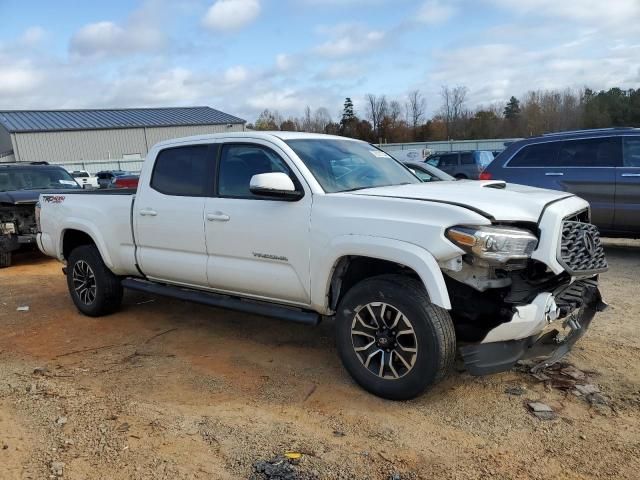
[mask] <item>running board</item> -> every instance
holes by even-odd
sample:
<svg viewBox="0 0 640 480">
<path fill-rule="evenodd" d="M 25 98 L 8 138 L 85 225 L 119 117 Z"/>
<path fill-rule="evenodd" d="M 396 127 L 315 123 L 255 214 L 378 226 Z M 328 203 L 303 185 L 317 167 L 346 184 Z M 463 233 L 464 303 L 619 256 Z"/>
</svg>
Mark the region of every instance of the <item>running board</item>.
<svg viewBox="0 0 640 480">
<path fill-rule="evenodd" d="M 133 278 L 122 279 L 122 286 L 129 289 L 178 299 L 210 306 L 286 320 L 313 326 L 319 325 L 321 319 L 320 315 L 314 312 L 236 297 L 156 283 Z"/>
</svg>

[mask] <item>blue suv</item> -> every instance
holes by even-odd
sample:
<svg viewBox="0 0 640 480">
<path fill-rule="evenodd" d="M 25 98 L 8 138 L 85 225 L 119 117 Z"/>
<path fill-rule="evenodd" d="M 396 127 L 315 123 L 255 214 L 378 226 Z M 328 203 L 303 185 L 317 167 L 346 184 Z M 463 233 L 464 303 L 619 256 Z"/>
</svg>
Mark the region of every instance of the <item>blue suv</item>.
<svg viewBox="0 0 640 480">
<path fill-rule="evenodd" d="M 592 221 L 605 235 L 623 237 L 640 237 L 640 128 L 611 128 L 605 129 L 573 131 L 542 135 L 515 142 L 507 147 L 480 175 L 480 179 L 492 179 L 545 188 L 571 192 L 589 201 L 592 209 Z"/>
</svg>

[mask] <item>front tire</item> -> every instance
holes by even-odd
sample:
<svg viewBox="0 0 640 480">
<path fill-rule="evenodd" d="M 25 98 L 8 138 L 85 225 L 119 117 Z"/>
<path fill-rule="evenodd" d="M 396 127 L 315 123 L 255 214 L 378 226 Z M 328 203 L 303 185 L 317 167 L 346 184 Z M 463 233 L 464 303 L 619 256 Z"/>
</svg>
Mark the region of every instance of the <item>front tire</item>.
<svg viewBox="0 0 640 480">
<path fill-rule="evenodd" d="M 453 323 L 447 311 L 431 303 L 422 283 L 410 277 L 399 275 L 383 275 L 364 280 L 351 288 L 340 302 L 336 316 L 336 334 L 338 351 L 344 366 L 358 384 L 375 395 L 392 400 L 406 400 L 416 397 L 443 378 L 453 365 L 456 343 Z"/>
<path fill-rule="evenodd" d="M 97 248 L 92 245 L 84 245 L 76 248 L 69 254 L 67 269 L 67 284 L 72 300 L 80 312 L 86 315 L 94 317 L 103 316 L 115 312 L 121 305 L 123 293 L 123 289 L 119 278 L 106 267 Z"/>
</svg>

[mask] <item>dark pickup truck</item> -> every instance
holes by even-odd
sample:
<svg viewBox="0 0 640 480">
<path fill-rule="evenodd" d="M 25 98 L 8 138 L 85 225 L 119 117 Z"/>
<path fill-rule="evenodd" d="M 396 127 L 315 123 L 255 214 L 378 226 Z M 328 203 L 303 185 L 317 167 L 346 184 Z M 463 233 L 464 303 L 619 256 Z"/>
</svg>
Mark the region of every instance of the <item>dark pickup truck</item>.
<svg viewBox="0 0 640 480">
<path fill-rule="evenodd" d="M 35 206 L 41 193 L 56 193 L 73 189 L 81 189 L 81 187 L 67 171 L 60 167 L 48 165 L 20 164 L 0 164 L 0 268 L 11 266 L 12 253 L 21 248 L 35 245 L 37 231 L 35 213 Z"/>
</svg>

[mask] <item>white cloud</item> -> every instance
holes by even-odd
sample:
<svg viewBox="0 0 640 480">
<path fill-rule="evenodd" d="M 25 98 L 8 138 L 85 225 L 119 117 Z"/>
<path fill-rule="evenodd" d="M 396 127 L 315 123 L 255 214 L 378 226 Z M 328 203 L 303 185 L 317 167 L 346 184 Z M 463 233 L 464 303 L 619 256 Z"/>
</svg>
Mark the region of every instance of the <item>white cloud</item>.
<svg viewBox="0 0 640 480">
<path fill-rule="evenodd" d="M 320 72 L 315 77 L 315 79 L 323 81 L 324 80 L 351 80 L 360 76 L 366 73 L 365 69 L 363 65 L 355 62 L 334 62 L 336 63 L 331 63 L 325 67 L 321 68 Z"/>
<path fill-rule="evenodd" d="M 203 25 L 209 29 L 219 31 L 233 31 L 241 29 L 254 21 L 261 12 L 260 0 L 216 0 L 207 11 L 203 20 Z"/>
<path fill-rule="evenodd" d="M 69 47 L 70 52 L 74 55 L 84 57 L 122 56 L 134 53 L 157 51 L 165 44 L 165 36 L 159 28 L 151 22 L 147 23 L 141 16 L 136 14 L 123 27 L 111 21 L 102 21 L 85 25 L 72 35 Z"/>
<path fill-rule="evenodd" d="M 46 32 L 42 27 L 38 26 L 33 26 L 26 29 L 20 37 L 19 42 L 23 45 L 29 47 L 35 46 L 41 42 L 45 38 Z"/>
<path fill-rule="evenodd" d="M 292 55 L 288 54 L 281 53 L 276 56 L 276 65 L 277 69 L 283 72 L 288 70 L 292 68 L 295 62 Z"/>
<path fill-rule="evenodd" d="M 370 30 L 358 25 L 349 25 L 345 24 L 329 28 L 323 27 L 319 28 L 319 33 L 327 33 L 334 37 L 315 47 L 314 52 L 322 56 L 332 58 L 345 57 L 371 51 L 381 46 L 386 36 L 385 32 L 380 30 Z"/>
<path fill-rule="evenodd" d="M 41 77 L 37 71 L 30 65 L 26 62 L 1 65 L 5 62 L 0 62 L 0 68 L 3 72 L 0 76 L 0 97 L 28 94 L 35 88 L 41 84 Z"/>
<path fill-rule="evenodd" d="M 595 0 L 486 0 L 493 4 L 521 15 L 532 16 L 544 16 L 555 20 L 559 19 L 589 24 L 599 27 L 617 27 L 625 31 L 640 31 L 640 0 L 611 0 L 607 1 Z"/>
<path fill-rule="evenodd" d="M 247 80 L 249 75 L 247 69 L 243 66 L 234 66 L 225 70 L 224 75 L 224 80 L 229 83 L 234 84 L 239 84 Z"/>
<path fill-rule="evenodd" d="M 450 3 L 445 3 L 440 0 L 427 0 L 422 4 L 417 13 L 415 18 L 418 22 L 430 25 L 440 24 L 445 22 L 455 15 L 457 11 L 455 7 Z"/>
</svg>

